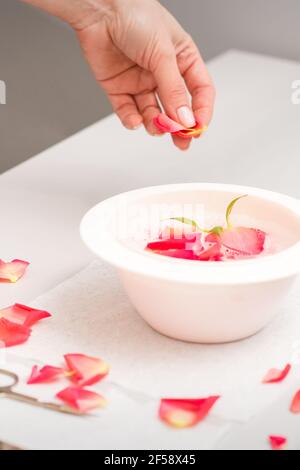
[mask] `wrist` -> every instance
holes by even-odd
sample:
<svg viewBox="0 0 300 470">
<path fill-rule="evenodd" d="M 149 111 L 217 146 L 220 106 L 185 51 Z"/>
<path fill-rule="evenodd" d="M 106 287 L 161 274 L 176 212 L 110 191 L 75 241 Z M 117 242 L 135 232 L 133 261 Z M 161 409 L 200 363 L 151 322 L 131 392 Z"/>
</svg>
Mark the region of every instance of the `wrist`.
<svg viewBox="0 0 300 470">
<path fill-rule="evenodd" d="M 114 8 L 116 0 L 23 0 L 24 2 L 40 8 L 70 24 L 75 30 L 83 29 L 93 23 L 102 19 L 106 16 L 110 15 Z"/>
</svg>

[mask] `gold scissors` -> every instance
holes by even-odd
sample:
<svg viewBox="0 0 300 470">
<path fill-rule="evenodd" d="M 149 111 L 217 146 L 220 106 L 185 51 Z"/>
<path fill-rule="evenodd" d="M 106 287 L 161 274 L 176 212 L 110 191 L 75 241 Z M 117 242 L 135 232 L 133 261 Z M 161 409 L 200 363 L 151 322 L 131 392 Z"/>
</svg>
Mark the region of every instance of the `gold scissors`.
<svg viewBox="0 0 300 470">
<path fill-rule="evenodd" d="M 49 402 L 42 402 L 36 398 L 18 393 L 13 390 L 15 386 L 19 383 L 19 377 L 14 373 L 4 370 L 0 369 L 0 376 L 5 377 L 9 381 L 8 385 L 2 386 L 0 384 L 0 397 L 10 399 L 28 404 L 34 406 L 42 408 L 47 409 L 61 413 L 75 415 L 80 416 L 84 414 L 67 406 Z"/>
</svg>

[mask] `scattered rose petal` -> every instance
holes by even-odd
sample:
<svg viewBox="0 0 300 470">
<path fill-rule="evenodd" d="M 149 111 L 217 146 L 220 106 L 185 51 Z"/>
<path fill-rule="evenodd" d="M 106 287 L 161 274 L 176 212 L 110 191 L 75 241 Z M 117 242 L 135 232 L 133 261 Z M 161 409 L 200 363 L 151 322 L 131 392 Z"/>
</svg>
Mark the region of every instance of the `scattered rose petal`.
<svg viewBox="0 0 300 470">
<path fill-rule="evenodd" d="M 59 393 L 55 396 L 71 407 L 83 413 L 85 413 L 96 408 L 106 406 L 106 400 L 100 395 L 94 392 L 78 387 L 68 387 Z"/>
<path fill-rule="evenodd" d="M 269 436 L 269 440 L 272 450 L 276 450 L 274 451 L 281 450 L 285 450 L 287 445 L 287 438 L 280 436 Z"/>
<path fill-rule="evenodd" d="M 266 375 L 263 380 L 263 383 L 267 384 L 268 383 L 275 383 L 283 381 L 287 376 L 289 373 L 291 369 L 291 365 L 289 364 L 287 364 L 285 368 L 283 370 L 275 369 L 270 369 Z"/>
<path fill-rule="evenodd" d="M 18 345 L 23 343 L 27 341 L 30 336 L 31 331 L 28 327 L 24 325 L 20 325 L 10 321 L 4 318 L 0 318 L 0 345 L 4 344 L 5 347 L 9 347 Z"/>
<path fill-rule="evenodd" d="M 104 378 L 109 372 L 109 367 L 104 361 L 100 359 L 87 356 L 80 354 L 68 354 L 64 356 L 68 369 L 74 373 L 70 377 L 72 381 L 76 382 L 77 385 L 81 386 L 85 386 L 94 384 Z"/>
<path fill-rule="evenodd" d="M 292 413 L 299 414 L 300 412 L 300 389 L 295 395 L 292 401 L 291 405 L 290 410 Z"/>
<path fill-rule="evenodd" d="M 170 133 L 174 135 L 177 135 L 183 138 L 188 138 L 200 136 L 208 128 L 204 126 L 197 122 L 195 126 L 191 128 L 185 128 L 184 126 L 165 115 L 165 114 L 161 113 L 156 117 L 154 119 L 154 123 L 159 130 L 166 133 Z"/>
<path fill-rule="evenodd" d="M 0 311 L 0 318 L 2 317 L 14 322 L 30 327 L 42 319 L 46 318 L 51 317 L 50 313 L 45 311 L 36 309 L 20 304 L 16 304 Z"/>
<path fill-rule="evenodd" d="M 203 420 L 220 397 L 218 396 L 213 396 L 203 399 L 161 399 L 159 413 L 160 419 L 173 427 L 182 428 L 191 427 Z"/>
<path fill-rule="evenodd" d="M 7 282 L 16 283 L 24 274 L 26 270 L 30 263 L 20 260 L 17 259 L 10 262 L 5 262 L 1 260 L 0 261 L 0 282 Z"/>
<path fill-rule="evenodd" d="M 246 255 L 256 255 L 260 254 L 263 250 L 266 236 L 266 233 L 260 230 L 252 228 L 238 227 L 239 228 L 225 229 L 220 235 L 220 240 L 223 245 L 228 248 L 245 254 Z"/>
<path fill-rule="evenodd" d="M 40 369 L 39 370 L 38 366 L 34 366 L 32 369 L 31 375 L 28 380 L 26 384 L 37 384 L 53 382 L 54 381 L 58 378 L 64 376 L 66 372 L 64 369 L 56 367 L 49 366 L 45 366 Z"/>
</svg>

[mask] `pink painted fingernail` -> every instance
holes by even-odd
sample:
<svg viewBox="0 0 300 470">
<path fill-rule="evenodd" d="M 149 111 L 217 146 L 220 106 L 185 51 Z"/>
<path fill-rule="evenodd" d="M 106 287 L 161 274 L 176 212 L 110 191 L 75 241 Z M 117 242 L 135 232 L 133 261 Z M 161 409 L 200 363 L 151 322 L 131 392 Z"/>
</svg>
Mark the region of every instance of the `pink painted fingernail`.
<svg viewBox="0 0 300 470">
<path fill-rule="evenodd" d="M 181 123 L 182 124 L 186 127 L 189 128 L 195 126 L 196 124 L 194 116 L 191 110 L 188 106 L 183 106 L 179 108 L 178 107 L 177 114 L 179 119 Z"/>
</svg>

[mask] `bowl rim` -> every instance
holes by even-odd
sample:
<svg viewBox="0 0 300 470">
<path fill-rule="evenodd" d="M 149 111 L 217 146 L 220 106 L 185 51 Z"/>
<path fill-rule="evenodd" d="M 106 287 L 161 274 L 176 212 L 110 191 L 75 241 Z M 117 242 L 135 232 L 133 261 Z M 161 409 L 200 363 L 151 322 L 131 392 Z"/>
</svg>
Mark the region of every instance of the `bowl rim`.
<svg viewBox="0 0 300 470">
<path fill-rule="evenodd" d="M 105 261 L 121 270 L 157 279 L 196 284 L 242 284 L 273 281 L 297 275 L 300 270 L 300 241 L 293 245 L 276 253 L 263 257 L 224 263 L 209 262 L 201 263 L 167 257 L 145 251 L 140 252 L 129 247 L 112 237 L 103 224 L 101 232 L 101 244 L 99 238 L 99 225 L 101 221 L 99 217 L 99 212 L 115 207 L 116 203 L 123 198 L 134 201 L 139 196 L 143 197 L 158 194 L 162 192 L 167 193 L 185 191 L 201 190 L 231 192 L 252 195 L 277 204 L 291 211 L 300 218 L 300 200 L 280 193 L 258 188 L 231 184 L 207 183 L 181 183 L 146 187 L 118 194 L 102 201 L 90 209 L 83 218 L 80 225 L 80 234 L 83 241 L 92 252 Z M 97 217 L 97 237 L 95 233 L 95 217 Z"/>
</svg>

